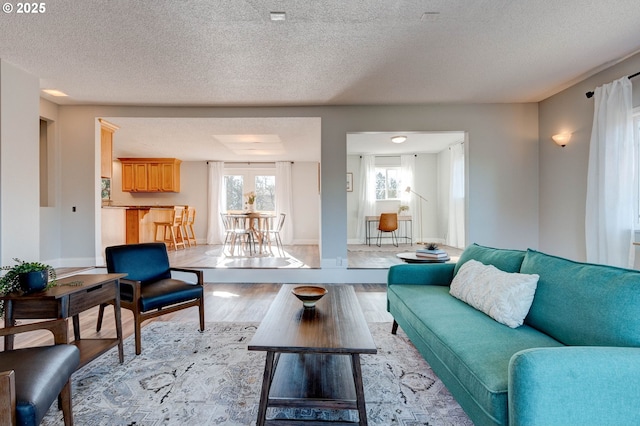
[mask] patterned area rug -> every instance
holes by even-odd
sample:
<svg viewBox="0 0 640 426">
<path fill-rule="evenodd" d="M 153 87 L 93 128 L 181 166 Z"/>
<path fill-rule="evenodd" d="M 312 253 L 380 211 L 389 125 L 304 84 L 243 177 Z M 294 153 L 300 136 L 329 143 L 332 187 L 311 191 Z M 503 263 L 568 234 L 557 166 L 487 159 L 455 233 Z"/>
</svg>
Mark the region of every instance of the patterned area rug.
<svg viewBox="0 0 640 426">
<path fill-rule="evenodd" d="M 125 341 L 125 363 L 119 365 L 115 348 L 74 373 L 72 380 L 74 420 L 77 425 L 101 426 L 124 425 L 255 425 L 265 356 L 264 352 L 247 351 L 247 345 L 256 330 L 257 323 L 209 323 L 203 333 L 198 332 L 196 324 L 177 323 L 156 321 L 143 328 L 143 354 L 134 356 L 133 335 Z M 368 420 L 370 425 L 473 425 L 469 419 L 401 330 L 395 336 L 390 333 L 391 323 L 369 323 L 370 328 L 378 348 L 378 355 L 361 355 Z M 281 418 L 298 417 L 310 419 L 358 420 L 356 411 L 288 410 L 269 409 L 268 416 Z M 53 405 L 41 425 L 62 425 L 62 414 Z"/>
</svg>

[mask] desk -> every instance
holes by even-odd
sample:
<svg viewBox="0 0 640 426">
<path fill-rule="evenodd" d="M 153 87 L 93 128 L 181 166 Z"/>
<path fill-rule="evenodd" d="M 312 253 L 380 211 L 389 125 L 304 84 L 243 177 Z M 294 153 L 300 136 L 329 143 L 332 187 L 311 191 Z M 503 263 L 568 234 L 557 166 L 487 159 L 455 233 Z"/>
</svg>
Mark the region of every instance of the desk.
<svg viewBox="0 0 640 426">
<path fill-rule="evenodd" d="M 72 318 L 74 334 L 74 339 L 72 343 L 80 349 L 80 368 L 117 344 L 120 363 L 124 362 L 120 305 L 120 279 L 127 274 L 82 274 L 68 277 L 58 280 L 58 285 L 45 291 L 23 295 L 13 293 L 0 297 L 5 302 L 5 324 L 14 325 L 16 319 L 33 319 Z M 114 307 L 116 338 L 86 339 L 81 339 L 80 330 L 79 313 L 104 303 L 111 303 Z M 5 350 L 13 349 L 13 336 L 5 336 Z M 78 285 L 68 285 L 74 283 L 82 283 Z"/>
<path fill-rule="evenodd" d="M 406 215 L 398 215 L 398 239 L 404 238 L 405 243 L 410 242 L 412 246 L 412 216 Z M 365 216 L 365 243 L 370 246 L 370 240 L 375 237 L 371 236 L 371 223 L 379 223 L 380 216 Z M 409 228 L 409 232 L 407 232 L 407 227 Z"/>
</svg>

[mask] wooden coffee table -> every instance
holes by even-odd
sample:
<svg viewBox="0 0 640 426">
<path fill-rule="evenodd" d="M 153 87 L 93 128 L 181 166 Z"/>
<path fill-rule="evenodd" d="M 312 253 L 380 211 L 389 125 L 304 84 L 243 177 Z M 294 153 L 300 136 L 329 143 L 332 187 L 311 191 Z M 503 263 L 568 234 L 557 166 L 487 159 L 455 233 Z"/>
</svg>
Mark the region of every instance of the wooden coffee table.
<svg viewBox="0 0 640 426">
<path fill-rule="evenodd" d="M 367 425 L 367 421 L 360 361 L 360 354 L 376 354 L 377 350 L 352 286 L 326 286 L 328 293 L 311 309 L 304 309 L 301 302 L 290 292 L 296 285 L 283 285 L 249 345 L 248 350 L 267 351 L 257 422 L 257 426 L 268 424 L 291 424 L 291 420 L 266 419 L 267 407 L 286 407 L 357 410 L 360 425 Z"/>
</svg>

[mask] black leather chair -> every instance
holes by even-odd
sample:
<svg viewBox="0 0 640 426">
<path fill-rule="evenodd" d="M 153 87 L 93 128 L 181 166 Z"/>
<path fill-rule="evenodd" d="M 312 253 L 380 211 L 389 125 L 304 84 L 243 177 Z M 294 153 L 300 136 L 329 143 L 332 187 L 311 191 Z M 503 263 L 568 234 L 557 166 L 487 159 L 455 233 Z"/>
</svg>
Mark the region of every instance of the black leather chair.
<svg viewBox="0 0 640 426">
<path fill-rule="evenodd" d="M 204 331 L 204 308 L 203 275 L 202 271 L 182 268 L 170 268 L 167 249 L 164 243 L 142 243 L 107 247 L 105 252 L 106 256 L 107 269 L 109 273 L 124 273 L 128 274 L 126 278 L 120 280 L 121 307 L 131 310 L 134 316 L 136 356 L 141 353 L 141 325 L 143 321 L 169 313 L 191 307 L 199 307 L 200 331 Z M 192 283 L 172 277 L 172 272 L 178 271 L 194 274 L 196 282 Z M 105 305 L 99 308 L 97 331 L 100 331 Z"/>
<path fill-rule="evenodd" d="M 65 426 L 73 425 L 70 376 L 79 367 L 80 357 L 78 348 L 67 343 L 67 321 L 63 319 L 0 328 L 0 336 L 4 336 L 44 329 L 53 332 L 55 345 L 24 348 L 0 352 L 0 413 L 0 425 L 39 425 L 54 401 L 59 397 L 59 403 L 63 412 Z"/>
</svg>

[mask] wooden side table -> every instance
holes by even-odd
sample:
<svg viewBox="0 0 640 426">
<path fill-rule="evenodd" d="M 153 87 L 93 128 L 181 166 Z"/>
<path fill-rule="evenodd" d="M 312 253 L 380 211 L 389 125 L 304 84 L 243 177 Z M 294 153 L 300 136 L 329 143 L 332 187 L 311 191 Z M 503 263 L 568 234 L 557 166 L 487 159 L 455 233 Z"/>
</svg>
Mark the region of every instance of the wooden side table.
<svg viewBox="0 0 640 426">
<path fill-rule="evenodd" d="M 14 325 L 17 319 L 33 319 L 72 318 L 74 334 L 74 339 L 72 343 L 80 349 L 80 368 L 111 348 L 117 345 L 121 364 L 124 360 L 120 304 L 120 279 L 127 274 L 82 274 L 68 277 L 58 280 L 58 285 L 45 291 L 25 295 L 11 294 L 0 297 L 5 302 L 5 324 Z M 107 303 L 114 305 L 114 312 L 116 331 L 116 338 L 81 339 L 79 314 L 87 309 Z M 13 349 L 13 336 L 5 336 L 5 350 Z"/>
</svg>

